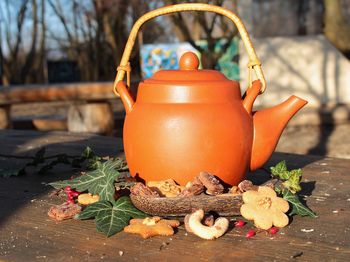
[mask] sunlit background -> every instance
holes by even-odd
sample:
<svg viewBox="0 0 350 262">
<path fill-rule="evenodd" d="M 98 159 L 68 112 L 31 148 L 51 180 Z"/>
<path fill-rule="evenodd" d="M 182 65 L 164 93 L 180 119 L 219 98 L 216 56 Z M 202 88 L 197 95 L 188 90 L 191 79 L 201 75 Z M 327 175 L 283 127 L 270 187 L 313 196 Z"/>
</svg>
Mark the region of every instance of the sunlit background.
<svg viewBox="0 0 350 262">
<path fill-rule="evenodd" d="M 116 125 L 114 135 L 121 136 L 124 114 L 121 102 L 113 96 L 112 85 L 131 27 L 139 17 L 151 10 L 170 4 L 196 2 L 207 3 L 224 7 L 238 14 L 242 19 L 252 39 L 266 76 L 268 90 L 258 98 L 255 105 L 259 107 L 268 107 L 284 100 L 291 95 L 297 95 L 309 101 L 308 107 L 298 114 L 284 134 L 278 149 L 286 151 L 293 147 L 294 152 L 324 154 L 333 151 L 332 155 L 347 157 L 350 153 L 343 141 L 347 139 L 343 131 L 349 129 L 350 79 L 350 2 L 345 0 L 206 0 L 199 1 L 149 0 L 1 0 L 0 5 L 0 98 L 4 120 L 0 127 L 6 127 L 45 130 L 64 130 L 75 131 L 66 124 L 69 107 L 90 98 L 80 96 L 78 101 L 64 96 L 49 97 L 43 90 L 50 88 L 57 93 L 58 89 L 75 87 L 80 90 L 93 87 L 106 93 L 101 97 L 112 105 Z M 211 13 L 187 12 L 156 18 L 146 23 L 139 34 L 130 60 L 132 69 L 131 76 L 132 87 L 135 94 L 138 82 L 153 75 L 159 69 L 178 69 L 178 60 L 183 52 L 190 50 L 200 56 L 202 68 L 219 70 L 230 79 L 240 81 L 242 94 L 248 85 L 247 55 L 236 28 L 227 18 Z M 298 147 L 294 142 L 302 136 L 310 139 Z M 13 92 L 17 90 L 28 90 L 35 87 L 38 92 Z M 96 132 L 88 128 L 77 130 L 83 132 Z M 96 91 L 84 93 L 94 95 Z"/>
</svg>

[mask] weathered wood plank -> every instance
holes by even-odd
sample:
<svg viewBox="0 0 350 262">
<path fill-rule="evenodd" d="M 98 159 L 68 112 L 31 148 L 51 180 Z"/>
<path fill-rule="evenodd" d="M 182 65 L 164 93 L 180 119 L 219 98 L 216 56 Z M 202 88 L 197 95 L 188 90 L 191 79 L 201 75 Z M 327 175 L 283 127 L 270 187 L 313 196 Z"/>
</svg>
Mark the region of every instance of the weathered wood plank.
<svg viewBox="0 0 350 262">
<path fill-rule="evenodd" d="M 114 119 L 112 107 L 109 103 L 105 102 L 96 102 L 92 103 L 88 103 L 71 105 L 68 112 L 67 121 L 68 131 L 72 132 L 76 132 L 91 133 L 100 134 L 113 135 L 114 123 Z"/>
<path fill-rule="evenodd" d="M 11 125 L 10 112 L 11 106 L 9 105 L 3 105 L 1 106 L 0 107 L 0 129 L 2 129 L 9 128 Z"/>
<path fill-rule="evenodd" d="M 304 189 L 302 193 L 307 203 L 318 215 L 317 219 L 294 217 L 291 224 L 272 237 L 263 232 L 259 233 L 252 239 L 244 237 L 250 225 L 240 229 L 233 228 L 224 236 L 214 241 L 206 241 L 186 232 L 182 224 L 173 237 L 157 237 L 145 240 L 136 235 L 121 233 L 108 238 L 96 231 L 92 221 L 77 221 L 71 220 L 58 223 L 49 219 L 46 213 L 51 204 L 59 203 L 59 199 L 49 196 L 50 189 L 41 183 L 69 177 L 75 172 L 62 166 L 49 175 L 41 176 L 34 174 L 16 178 L 0 179 L 0 260 L 9 261 L 31 261 L 35 260 L 52 261 L 94 261 L 98 260 L 113 261 L 127 261 L 131 260 L 148 261 L 229 261 L 235 259 L 250 261 L 276 261 L 297 259 L 303 261 L 347 261 L 350 256 L 350 242 L 349 238 L 350 224 L 349 217 L 350 191 L 349 160 L 275 153 L 266 168 L 284 158 L 291 168 L 304 168 Z M 41 146 L 47 146 L 49 153 L 65 152 L 71 154 L 79 154 L 86 144 L 92 146 L 99 154 L 110 155 L 121 154 L 121 141 L 114 138 L 71 134 L 63 132 L 41 133 L 36 132 L 0 131 L 1 143 L 0 154 L 31 154 Z M 270 178 L 264 170 L 248 175 L 251 180 L 262 181 Z M 11 161 L 0 159 L 0 167 Z M 120 251 L 124 252 L 122 256 L 118 255 Z"/>
<path fill-rule="evenodd" d="M 45 85 L 35 85 L 17 86 L 0 89 L 0 104 L 5 104 L 9 103 L 12 104 L 16 103 L 37 102 L 59 101 L 80 100 L 100 100 L 111 99 L 115 98 L 113 91 L 113 86 L 111 82 L 102 83 L 83 83 L 67 84 Z"/>
<path fill-rule="evenodd" d="M 116 97 L 113 91 L 113 82 L 91 82 L 87 83 L 54 84 L 46 85 L 33 85 L 0 87 L 0 105 L 14 104 L 19 103 L 44 102 L 57 101 L 97 101 L 111 99 L 115 99 Z M 135 89 L 138 82 L 135 81 L 131 83 L 131 88 Z"/>
</svg>

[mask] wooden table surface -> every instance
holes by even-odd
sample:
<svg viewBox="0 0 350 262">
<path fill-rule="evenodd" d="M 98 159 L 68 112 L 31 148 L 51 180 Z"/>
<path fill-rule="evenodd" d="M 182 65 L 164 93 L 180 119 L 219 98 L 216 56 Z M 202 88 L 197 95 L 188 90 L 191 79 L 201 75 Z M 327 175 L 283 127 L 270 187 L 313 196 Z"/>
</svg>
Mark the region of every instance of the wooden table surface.
<svg viewBox="0 0 350 262">
<path fill-rule="evenodd" d="M 240 261 L 282 261 L 286 260 L 311 261 L 350 261 L 350 191 L 350 160 L 280 153 L 275 153 L 266 168 L 285 158 L 290 168 L 302 168 L 304 172 L 302 194 L 308 206 L 318 214 L 316 219 L 295 216 L 288 226 L 272 237 L 263 232 L 250 239 L 244 236 L 250 226 L 248 225 L 241 229 L 232 229 L 222 237 L 213 241 L 203 240 L 192 234 L 187 234 L 182 224 L 174 237 L 156 237 L 145 240 L 138 236 L 122 232 L 108 238 L 96 231 L 93 221 L 83 221 L 69 220 L 61 222 L 53 222 L 46 214 L 52 204 L 58 203 L 57 197 L 50 197 L 51 188 L 47 187 L 44 183 L 70 177 L 75 171 L 70 168 L 59 167 L 46 175 L 31 174 L 20 177 L 0 178 L 0 261 L 202 261 L 232 261 L 236 258 Z M 28 131 L 0 130 L 0 154 L 32 155 L 39 147 L 46 146 L 49 154 L 59 153 L 78 154 L 89 144 L 98 154 L 114 156 L 123 154 L 121 141 L 115 138 L 65 133 L 61 132 L 43 133 Z M 18 160 L 0 158 L 0 168 L 4 169 L 20 164 Z M 248 177 L 260 181 L 268 180 L 267 173 L 261 170 Z"/>
</svg>

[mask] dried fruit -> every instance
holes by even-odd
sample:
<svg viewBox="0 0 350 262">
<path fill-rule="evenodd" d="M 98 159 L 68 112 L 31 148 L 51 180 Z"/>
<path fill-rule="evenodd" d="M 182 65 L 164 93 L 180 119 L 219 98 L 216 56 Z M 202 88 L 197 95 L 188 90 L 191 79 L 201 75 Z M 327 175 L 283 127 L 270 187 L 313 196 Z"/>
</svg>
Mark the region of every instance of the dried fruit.
<svg viewBox="0 0 350 262">
<path fill-rule="evenodd" d="M 254 185 L 253 184 L 250 180 L 244 180 L 238 184 L 238 188 L 241 192 L 245 192 L 251 190 L 257 190 L 258 187 Z"/>
<path fill-rule="evenodd" d="M 208 215 L 204 217 L 203 222 L 204 225 L 209 226 L 209 227 L 214 225 L 215 221 L 215 219 L 213 215 Z"/>
<path fill-rule="evenodd" d="M 184 188 L 184 187 L 177 185 L 173 179 L 166 179 L 168 180 L 160 181 L 150 181 L 146 184 L 149 188 L 157 190 L 161 195 L 161 196 L 172 197 L 176 197 Z"/>
<path fill-rule="evenodd" d="M 238 195 L 242 194 L 242 191 L 237 187 L 239 186 L 233 186 L 229 191 L 228 193 L 232 195 Z"/>
<path fill-rule="evenodd" d="M 204 186 L 201 184 L 194 184 L 190 183 L 192 184 L 189 187 L 185 186 L 187 187 L 183 190 L 181 192 L 178 196 L 182 197 L 186 197 L 193 196 L 201 194 L 204 190 Z"/>
<path fill-rule="evenodd" d="M 224 188 L 223 186 L 217 178 L 213 175 L 207 172 L 200 172 L 198 178 L 207 190 L 206 193 L 210 195 L 215 195 L 222 194 L 224 190 Z"/>
<path fill-rule="evenodd" d="M 73 203 L 64 203 L 60 205 L 55 205 L 50 208 L 48 212 L 48 216 L 58 221 L 59 221 L 72 218 L 81 211 L 81 207 L 79 205 L 75 204 L 74 205 L 74 200 Z"/>
<path fill-rule="evenodd" d="M 148 187 L 146 186 L 142 183 L 139 182 L 130 188 L 130 193 L 134 195 L 140 196 L 155 197 L 159 197 L 159 194 L 157 192 L 153 191 Z"/>
</svg>

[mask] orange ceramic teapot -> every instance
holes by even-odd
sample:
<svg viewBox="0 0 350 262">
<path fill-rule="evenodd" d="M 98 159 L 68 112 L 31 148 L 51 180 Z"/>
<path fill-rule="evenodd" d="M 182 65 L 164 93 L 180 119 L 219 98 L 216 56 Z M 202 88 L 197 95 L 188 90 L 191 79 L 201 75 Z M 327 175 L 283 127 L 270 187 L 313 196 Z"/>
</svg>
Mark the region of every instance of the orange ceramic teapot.
<svg viewBox="0 0 350 262">
<path fill-rule="evenodd" d="M 190 181 L 202 171 L 207 171 L 217 176 L 224 182 L 231 185 L 236 185 L 243 180 L 247 171 L 259 168 L 267 161 L 274 150 L 285 126 L 291 117 L 308 102 L 294 96 L 290 97 L 286 102 L 272 108 L 256 112 L 252 112 L 253 103 L 258 95 L 264 91 L 266 86 L 261 66 L 245 28 L 237 16 L 230 11 L 220 7 L 203 4 L 179 4 L 158 9 L 150 12 L 141 17 L 132 28 L 118 71 L 114 85 L 115 93 L 120 95 L 126 110 L 123 141 L 126 158 L 130 171 L 133 176 L 137 175 L 146 181 L 161 180 L 171 178 L 183 186 Z M 251 83 L 242 100 L 239 82 L 229 80 L 220 72 L 213 70 L 198 70 L 199 60 L 194 53 L 188 52 L 180 57 L 180 70 L 161 70 L 139 84 L 137 98 L 133 98 L 123 80 L 126 71 L 128 75 L 128 86 L 130 69 L 128 60 L 139 29 L 143 23 L 154 17 L 180 11 L 207 11 L 225 15 L 235 23 L 241 35 L 250 59 L 249 72 L 254 71 L 258 79 Z"/>
</svg>

